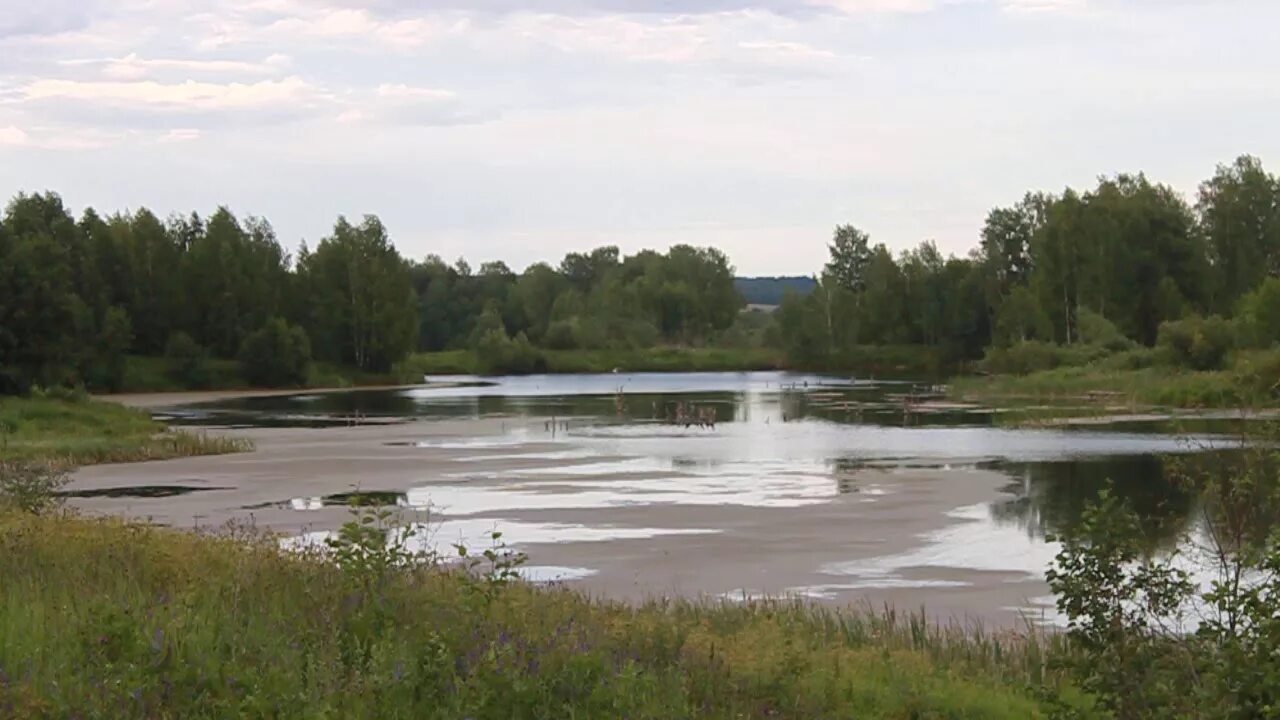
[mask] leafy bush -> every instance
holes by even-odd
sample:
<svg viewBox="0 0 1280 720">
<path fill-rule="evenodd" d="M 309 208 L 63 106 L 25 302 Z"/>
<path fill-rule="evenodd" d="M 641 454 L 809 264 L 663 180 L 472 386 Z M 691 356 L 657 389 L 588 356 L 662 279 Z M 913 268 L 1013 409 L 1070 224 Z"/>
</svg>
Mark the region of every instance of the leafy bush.
<svg viewBox="0 0 1280 720">
<path fill-rule="evenodd" d="M 1258 348 L 1270 348 L 1280 342 L 1280 278 L 1268 278 L 1263 284 L 1240 300 L 1237 312 L 1240 344 L 1245 347 Z"/>
<path fill-rule="evenodd" d="M 514 339 L 498 328 L 493 328 L 479 337 L 475 346 L 476 363 L 478 372 L 485 375 L 506 374 L 528 374 L 546 371 L 546 361 L 543 355 L 531 345 L 523 332 L 519 333 Z"/>
<path fill-rule="evenodd" d="M 178 331 L 170 335 L 165 347 L 164 354 L 166 365 L 166 374 L 176 383 L 183 387 L 195 389 L 206 388 L 210 383 L 209 360 L 207 351 L 185 332 Z"/>
<path fill-rule="evenodd" d="M 1266 350 L 1262 351 L 1241 351 L 1237 356 L 1232 369 L 1232 375 L 1236 383 L 1254 399 L 1269 400 L 1280 394 L 1280 350 Z"/>
<path fill-rule="evenodd" d="M 1023 375 L 1065 366 L 1079 366 L 1088 364 L 1107 356 L 1108 352 L 1104 348 L 1088 345 L 1060 346 L 1051 343 L 1036 341 L 1019 342 L 1007 348 L 990 348 L 981 364 L 983 370 L 997 374 Z"/>
<path fill-rule="evenodd" d="M 1165 355 L 1167 362 L 1176 366 L 1198 370 L 1212 370 L 1221 369 L 1223 362 L 1234 346 L 1234 328 L 1230 322 L 1218 316 L 1207 317 L 1192 316 L 1182 320 L 1162 323 L 1158 332 L 1157 345 Z"/>
<path fill-rule="evenodd" d="M 289 387 L 305 385 L 311 358 L 310 343 L 304 330 L 277 317 L 269 319 L 262 328 L 245 338 L 238 357 L 244 377 L 252 385 L 260 387 Z"/>
<path fill-rule="evenodd" d="M 61 506 L 62 498 L 56 493 L 70 481 L 66 471 L 57 466 L 49 463 L 0 461 L 0 509 L 8 507 L 27 513 L 40 514 Z"/>
<path fill-rule="evenodd" d="M 1083 307 L 1079 312 L 1077 318 L 1077 325 L 1080 339 L 1082 343 L 1101 347 L 1113 352 L 1120 352 L 1128 350 L 1134 347 L 1136 343 L 1128 338 L 1109 320 L 1105 316 Z"/>
</svg>

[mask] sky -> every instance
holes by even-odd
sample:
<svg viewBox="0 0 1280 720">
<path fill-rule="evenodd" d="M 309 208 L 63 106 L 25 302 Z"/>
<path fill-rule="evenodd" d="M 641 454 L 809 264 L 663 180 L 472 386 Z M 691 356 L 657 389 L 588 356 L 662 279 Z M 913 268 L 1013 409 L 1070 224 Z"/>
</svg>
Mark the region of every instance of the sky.
<svg viewBox="0 0 1280 720">
<path fill-rule="evenodd" d="M 504 0 L 0 0 L 0 196 L 53 189 L 75 210 L 209 213 L 219 205 L 270 220 L 285 247 L 321 240 L 339 215 L 377 214 L 404 255 L 506 261 L 513 269 L 609 243 L 633 251 L 685 243 L 720 247 L 743 275 L 810 274 L 820 270 L 834 225 L 852 222 L 897 252 L 930 238 L 946 253 L 964 254 L 976 244 L 986 212 L 1034 191 L 1088 186 L 1100 175 L 1140 170 L 1193 198 L 1198 183 L 1241 153 L 1280 164 L 1280 2 L 1273 0 Z"/>
</svg>

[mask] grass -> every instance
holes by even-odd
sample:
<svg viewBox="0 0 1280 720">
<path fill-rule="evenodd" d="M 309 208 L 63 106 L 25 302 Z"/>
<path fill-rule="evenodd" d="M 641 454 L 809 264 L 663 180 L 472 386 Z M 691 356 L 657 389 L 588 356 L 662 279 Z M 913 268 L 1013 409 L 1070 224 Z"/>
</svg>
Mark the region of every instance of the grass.
<svg viewBox="0 0 1280 720">
<path fill-rule="evenodd" d="M 658 347 L 644 350 L 540 350 L 548 373 L 555 374 L 580 373 L 607 373 L 617 369 L 627 372 L 730 372 L 777 369 L 783 366 L 781 352 L 769 349 L 736 349 L 714 348 Z M 478 365 L 473 352 L 469 349 L 415 354 L 398 364 L 394 373 L 400 382 L 421 382 L 423 375 L 476 374 Z"/>
<path fill-rule="evenodd" d="M 548 718 L 1037 718 L 1061 701 L 1090 718 L 1089 704 L 1046 660 L 1062 640 L 1033 634 L 995 635 L 933 627 L 916 614 L 829 611 L 798 604 L 655 602 L 636 607 L 592 600 L 564 589 L 538 589 L 515 582 L 481 594 L 469 576 L 431 566 L 390 573 L 371 583 L 319 557 L 281 552 L 275 543 L 240 535 L 200 535 L 107 519 L 0 512 L 0 716 L 31 718 Z"/>
<path fill-rule="evenodd" d="M 1149 405 L 1182 408 L 1228 408 L 1272 406 L 1280 402 L 1277 384 L 1280 379 L 1280 351 L 1241 351 L 1221 370 L 1198 371 L 1158 364 L 1131 362 L 1142 353 L 1121 353 L 1079 366 L 1059 367 L 1021 375 L 1007 374 L 978 377 L 959 377 L 951 381 L 952 394 L 960 398 L 990 402 L 1029 401 L 1043 403 L 1086 400 L 1116 405 Z"/>
<path fill-rule="evenodd" d="M 168 429 L 143 412 L 112 403 L 85 399 L 40 397 L 0 398 L 0 460 L 48 462 L 63 466 L 140 461 L 247 451 L 253 444 L 246 440 Z"/>
</svg>

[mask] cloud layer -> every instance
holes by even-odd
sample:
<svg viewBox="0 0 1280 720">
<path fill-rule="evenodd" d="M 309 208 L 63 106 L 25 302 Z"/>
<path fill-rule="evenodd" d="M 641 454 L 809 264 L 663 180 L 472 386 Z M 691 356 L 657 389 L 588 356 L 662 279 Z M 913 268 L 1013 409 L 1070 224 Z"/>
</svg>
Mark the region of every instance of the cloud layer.
<svg viewBox="0 0 1280 720">
<path fill-rule="evenodd" d="M 1189 191 L 1220 162 L 1244 151 L 1279 160 L 1280 142 L 1266 118 L 1280 116 L 1279 57 L 1268 49 L 1280 8 L 1268 0 L 693 0 L 549 0 L 535 5 L 509 0 L 52 0 L 37 4 L 0 0 L 0 193 L 58 189 L 72 206 L 114 210 L 149 205 L 161 213 L 229 204 L 240 211 L 268 215 L 286 240 L 318 239 L 337 214 L 380 213 L 406 253 L 507 259 L 516 266 L 607 241 L 631 250 L 680 242 L 720 245 L 748 273 L 811 272 L 821 264 L 830 226 L 854 221 L 897 249 L 934 237 L 943 249 L 959 253 L 972 246 L 985 211 L 1030 189 L 1087 183 L 1098 174 L 1139 168 Z"/>
</svg>

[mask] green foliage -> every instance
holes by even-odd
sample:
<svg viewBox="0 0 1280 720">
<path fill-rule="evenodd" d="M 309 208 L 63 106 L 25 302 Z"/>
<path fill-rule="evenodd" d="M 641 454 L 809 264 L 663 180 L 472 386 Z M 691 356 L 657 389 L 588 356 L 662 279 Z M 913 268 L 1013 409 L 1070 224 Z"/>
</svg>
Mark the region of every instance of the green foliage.
<svg viewBox="0 0 1280 720">
<path fill-rule="evenodd" d="M 1052 339 L 1052 324 L 1035 297 L 1027 287 L 1018 286 L 1001 303 L 995 322 L 995 335 L 997 340 L 1006 346 L 1036 340 L 1047 341 Z"/>
<path fill-rule="evenodd" d="M 65 469 L 50 463 L 34 462 L 14 462 L 0 459 L 0 512 L 7 508 L 27 513 L 38 514 L 49 512 L 61 506 L 62 498 L 56 493 L 70 481 Z"/>
<path fill-rule="evenodd" d="M 339 218 L 330 237 L 323 238 L 313 253 L 303 249 L 298 258 L 298 278 L 309 301 L 304 323 L 315 346 L 317 357 L 333 362 L 349 364 L 366 371 L 384 372 L 413 349 L 418 302 L 415 296 L 409 267 L 391 243 L 386 229 L 376 216 L 366 216 L 359 226 L 353 226 L 344 218 Z"/>
<path fill-rule="evenodd" d="M 1044 658 L 1058 642 L 1050 636 L 991 635 L 932 626 L 919 613 L 839 611 L 781 602 L 734 604 L 655 602 L 635 606 L 593 601 L 564 589 L 540 589 L 443 564 L 374 559 L 368 571 L 319 553 L 283 553 L 273 539 L 200 535 L 111 519 L 0 514 L 0 669 L 0 709 L 16 717 L 570 718 L 762 718 L 779 717 L 938 718 L 1031 718 L 1048 716 L 1049 697 L 1090 716 L 1088 706 L 1063 675 L 1045 669 Z M 351 544 L 378 553 L 378 534 L 360 532 Z"/>
<path fill-rule="evenodd" d="M 1155 561 L 1147 555 L 1140 525 L 1133 511 L 1107 492 L 1085 512 L 1081 527 L 1066 538 L 1048 579 L 1069 622 L 1068 637 L 1074 652 L 1062 658 L 1084 687 L 1118 718 L 1250 718 L 1274 716 L 1280 705 L 1280 658 L 1275 651 L 1280 632 L 1280 534 L 1271 527 L 1280 508 L 1280 457 L 1275 448 L 1275 427 L 1242 439 L 1236 453 L 1207 462 L 1180 461 L 1183 486 L 1199 495 L 1207 547 L 1190 550 L 1184 560 L 1213 581 L 1198 589 L 1172 556 Z M 1179 621 L 1190 614 L 1199 623 L 1189 628 Z"/>
<path fill-rule="evenodd" d="M 180 431 L 167 431 L 146 413 L 109 402 L 92 401 L 73 391 L 59 389 L 27 398 L 0 398 L 0 427 L 9 429 L 0 435 L 0 461 L 42 462 L 64 467 L 113 462 L 132 462 L 155 459 L 240 452 L 252 449 L 253 444 L 247 440 Z"/>
<path fill-rule="evenodd" d="M 1240 300 L 1236 316 L 1240 331 L 1239 335 L 1242 346 L 1252 348 L 1271 348 L 1280 343 L 1280 278 L 1267 278 L 1263 283 Z"/>
<path fill-rule="evenodd" d="M 299 327 L 290 326 L 283 318 L 270 318 L 263 327 L 246 338 L 241 348 L 238 358 L 244 378 L 252 385 L 263 387 L 278 387 L 301 386 L 306 383 L 311 356 L 310 344 L 305 331 Z"/>
<path fill-rule="evenodd" d="M 1212 370 L 1221 369 L 1228 355 L 1234 347 L 1235 331 L 1229 320 L 1214 316 L 1207 318 L 1192 316 L 1183 320 L 1163 323 L 1160 327 L 1158 345 L 1172 365 L 1198 370 Z"/>
<path fill-rule="evenodd" d="M 167 375 L 179 386 L 196 389 L 208 387 L 210 380 L 209 358 L 207 351 L 184 332 L 179 331 L 172 334 L 166 342 L 164 354 Z"/>
<path fill-rule="evenodd" d="M 1051 343 L 1036 341 L 1020 342 L 1007 348 L 990 348 L 980 366 L 986 371 L 999 374 L 1024 375 L 1065 366 L 1070 367 L 1087 365 L 1108 355 L 1106 350 L 1100 347 L 1087 345 L 1059 346 Z"/>
<path fill-rule="evenodd" d="M 1172 635 L 1166 636 L 1160 621 L 1176 614 L 1194 590 L 1186 572 L 1177 568 L 1168 560 L 1154 561 L 1147 557 L 1137 516 L 1110 492 L 1104 490 L 1096 503 L 1085 510 L 1079 531 L 1063 539 L 1063 545 L 1046 577 L 1058 601 L 1058 608 L 1068 619 L 1068 635 L 1078 653 L 1068 660 L 1084 688 L 1097 695 L 1118 718 L 1188 717 L 1191 700 L 1181 682 L 1190 662 Z"/>
<path fill-rule="evenodd" d="M 1102 315 L 1087 308 L 1081 308 L 1077 315 L 1080 342 L 1084 344 L 1103 348 L 1111 352 L 1122 352 L 1134 349 L 1135 343 L 1124 335 L 1112 322 Z"/>
</svg>

